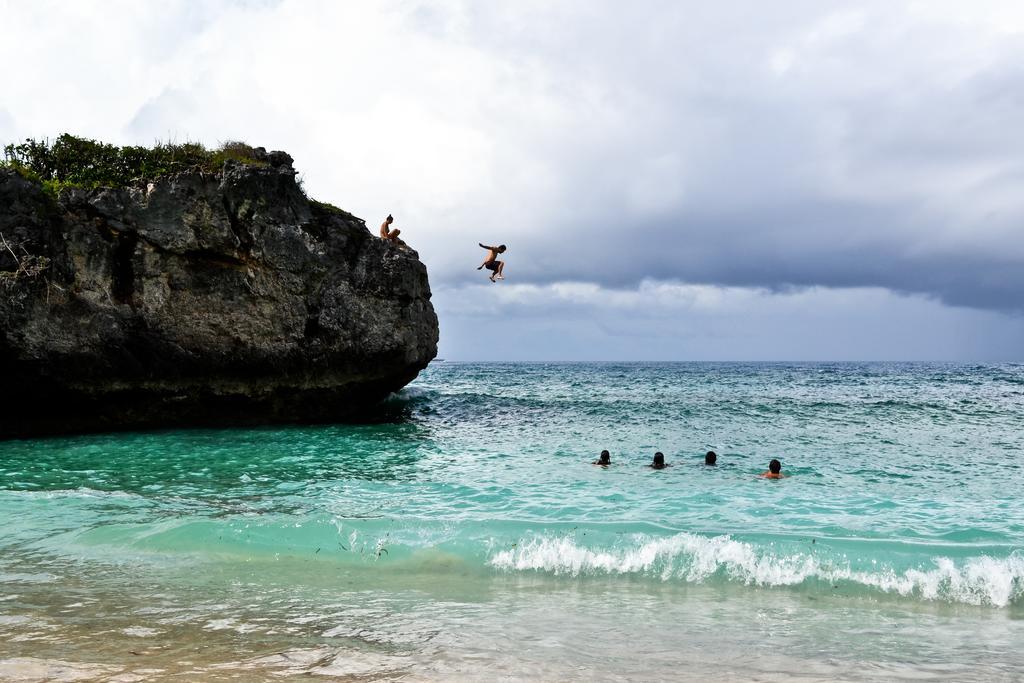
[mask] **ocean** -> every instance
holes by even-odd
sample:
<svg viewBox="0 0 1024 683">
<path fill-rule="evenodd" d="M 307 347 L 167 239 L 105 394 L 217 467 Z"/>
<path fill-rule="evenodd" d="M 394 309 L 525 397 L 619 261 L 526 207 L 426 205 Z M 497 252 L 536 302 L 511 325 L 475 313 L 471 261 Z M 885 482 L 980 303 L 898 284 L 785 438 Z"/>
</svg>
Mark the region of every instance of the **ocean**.
<svg viewBox="0 0 1024 683">
<path fill-rule="evenodd" d="M 1024 364 L 838 363 L 434 363 L 415 382 L 381 406 L 370 423 L 105 434 L 0 442 L 0 680 L 270 680 L 310 673 L 322 680 L 1024 680 Z M 782 461 L 784 480 L 760 479 L 772 457 Z M 646 467 L 658 450 L 672 466 L 660 471 Z M 611 467 L 591 465 L 603 448 L 611 451 Z M 708 449 L 719 454 L 715 468 L 703 465 Z"/>
</svg>

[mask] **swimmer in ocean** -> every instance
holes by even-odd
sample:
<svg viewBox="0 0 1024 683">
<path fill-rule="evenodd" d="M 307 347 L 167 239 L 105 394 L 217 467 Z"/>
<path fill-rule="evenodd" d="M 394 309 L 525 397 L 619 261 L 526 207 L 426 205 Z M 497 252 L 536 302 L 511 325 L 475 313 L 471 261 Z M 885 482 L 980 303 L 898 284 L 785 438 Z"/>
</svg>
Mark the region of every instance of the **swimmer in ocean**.
<svg viewBox="0 0 1024 683">
<path fill-rule="evenodd" d="M 769 470 L 759 475 L 763 478 L 772 479 L 780 479 L 785 477 L 781 472 L 781 462 L 776 459 L 772 459 L 769 464 Z"/>
<path fill-rule="evenodd" d="M 671 466 L 665 463 L 664 454 L 661 452 L 655 452 L 652 463 L 648 467 L 655 469 L 662 469 Z"/>
<path fill-rule="evenodd" d="M 601 466 L 606 467 L 611 464 L 610 455 L 609 450 L 602 450 L 600 454 L 599 459 L 592 462 L 592 464 Z"/>
<path fill-rule="evenodd" d="M 717 454 L 713 451 L 707 451 L 705 458 L 705 465 L 710 466 L 715 466 L 717 459 Z"/>
<path fill-rule="evenodd" d="M 489 278 L 493 283 L 498 279 L 504 280 L 503 274 L 504 262 L 496 259 L 498 255 L 506 252 L 506 246 L 502 244 L 496 247 L 478 243 L 481 248 L 489 250 L 489 253 L 482 264 L 477 269 L 479 270 L 485 268 L 493 272 Z"/>
</svg>

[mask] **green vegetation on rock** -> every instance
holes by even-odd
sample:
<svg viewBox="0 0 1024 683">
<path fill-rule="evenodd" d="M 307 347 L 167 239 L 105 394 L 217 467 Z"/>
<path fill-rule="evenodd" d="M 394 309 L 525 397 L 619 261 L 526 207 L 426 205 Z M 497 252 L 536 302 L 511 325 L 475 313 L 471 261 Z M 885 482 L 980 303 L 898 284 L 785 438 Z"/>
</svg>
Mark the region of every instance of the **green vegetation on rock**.
<svg viewBox="0 0 1024 683">
<path fill-rule="evenodd" d="M 356 220 L 361 220 L 349 212 L 329 203 L 320 201 L 310 198 L 310 204 L 328 213 L 339 215 L 348 218 Z"/>
<path fill-rule="evenodd" d="M 53 141 L 29 139 L 20 144 L 9 144 L 3 147 L 3 159 L 0 164 L 14 169 L 27 178 L 40 182 L 54 196 L 63 188 L 125 187 L 133 183 L 191 170 L 218 172 L 226 160 L 259 165 L 267 165 L 266 152 L 241 142 L 227 142 L 217 149 L 210 150 L 198 143 L 158 143 L 152 147 L 132 146 L 121 147 L 64 133 Z"/>
</svg>

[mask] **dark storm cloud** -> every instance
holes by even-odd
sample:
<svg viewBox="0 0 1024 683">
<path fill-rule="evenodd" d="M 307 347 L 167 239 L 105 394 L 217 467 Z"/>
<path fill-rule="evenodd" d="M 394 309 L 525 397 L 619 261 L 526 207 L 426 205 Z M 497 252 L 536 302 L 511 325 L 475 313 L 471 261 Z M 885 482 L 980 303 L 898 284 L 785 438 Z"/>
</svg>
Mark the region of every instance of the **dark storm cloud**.
<svg viewBox="0 0 1024 683">
<path fill-rule="evenodd" d="M 35 56 L 32 69 L 7 69 L 1 76 L 8 117 L 0 109 L 0 130 L 9 139 L 71 131 L 128 144 L 172 137 L 216 143 L 238 138 L 291 152 L 311 194 L 366 217 L 371 226 L 392 211 L 438 286 L 457 287 L 478 277 L 479 241 L 506 242 L 509 278 L 525 283 L 590 282 L 609 288 L 634 288 L 645 278 L 784 291 L 805 287 L 881 287 L 961 305 L 1011 312 L 1022 310 L 1024 288 L 1024 4 L 994 0 L 709 2 L 665 0 L 485 3 L 457 0 L 338 3 L 321 0 L 211 4 L 172 0 L 155 13 L 147 5 L 122 0 L 116 3 L 10 3 L 0 56 L 12 64 L 42 43 L 56 47 Z M 111 79 L 109 64 L 127 65 Z"/>
<path fill-rule="evenodd" d="M 622 223 L 577 229 L 603 235 L 602 241 L 581 235 L 572 253 L 553 252 L 521 265 L 525 277 L 538 282 L 559 279 L 597 282 L 614 287 L 630 286 L 646 278 L 724 285 L 761 287 L 776 290 L 805 286 L 851 287 L 880 286 L 899 292 L 931 294 L 952 305 L 1018 310 L 1024 303 L 1024 270 L 1021 259 L 1010 251 L 999 253 L 995 245 L 975 244 L 958 249 L 921 254 L 921 245 L 908 235 L 927 234 L 929 224 L 904 207 L 888 205 L 864 205 L 810 200 L 796 205 L 753 208 L 747 212 L 685 213 L 669 216 L 652 225 Z"/>
<path fill-rule="evenodd" d="M 515 210 L 495 211 L 507 223 L 544 223 L 547 227 L 520 235 L 510 258 L 518 277 L 537 283 L 573 280 L 625 287 L 647 278 L 780 289 L 807 286 L 853 287 L 874 286 L 937 297 L 949 304 L 1018 311 L 1024 304 L 1024 143 L 1019 122 L 1024 120 L 1024 49 L 1013 33 L 952 20 L 938 4 L 932 13 L 890 3 L 749 5 L 745 11 L 641 3 L 634 11 L 572 14 L 571 31 L 552 17 L 527 38 L 516 30 L 529 21 L 500 24 L 501 12 L 477 12 L 467 38 L 527 61 L 538 59 L 554 100 L 573 115 L 555 121 L 553 130 L 525 132 L 506 123 L 507 144 L 528 152 L 555 180 L 515 217 Z M 454 283 L 464 278 L 442 269 L 441 278 Z"/>
</svg>

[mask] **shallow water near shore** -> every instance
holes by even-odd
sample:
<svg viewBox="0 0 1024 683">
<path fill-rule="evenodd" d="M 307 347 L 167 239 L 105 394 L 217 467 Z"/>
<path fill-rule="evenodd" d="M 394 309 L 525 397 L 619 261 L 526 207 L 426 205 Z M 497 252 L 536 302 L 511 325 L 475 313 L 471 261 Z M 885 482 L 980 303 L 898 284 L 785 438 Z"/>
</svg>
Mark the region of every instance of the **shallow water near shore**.
<svg viewBox="0 0 1024 683">
<path fill-rule="evenodd" d="M 1015 680 L 1024 669 L 1024 413 L 1024 365 L 890 364 L 472 364 L 433 363 L 416 382 L 384 405 L 375 424 L 115 434 L 0 442 L 0 680 L 262 680 L 300 672 L 351 680 L 545 679 L 666 679 Z M 781 459 L 788 478 L 770 482 L 757 477 L 772 457 Z M 656 449 L 673 465 L 659 472 L 645 467 Z M 602 447 L 613 452 L 611 468 L 590 465 Z M 717 468 L 701 464 L 708 448 L 720 454 Z"/>
</svg>

